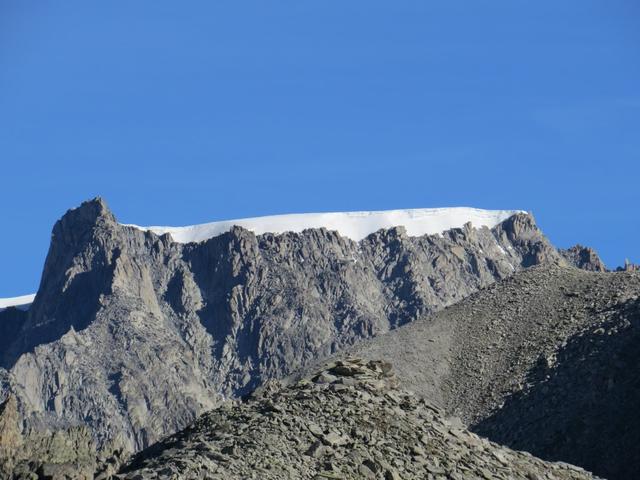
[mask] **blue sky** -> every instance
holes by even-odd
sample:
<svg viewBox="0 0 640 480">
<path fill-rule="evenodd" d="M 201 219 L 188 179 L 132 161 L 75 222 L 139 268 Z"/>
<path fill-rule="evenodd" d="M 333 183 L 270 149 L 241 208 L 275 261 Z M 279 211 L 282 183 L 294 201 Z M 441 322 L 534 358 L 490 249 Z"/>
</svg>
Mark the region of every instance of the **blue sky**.
<svg viewBox="0 0 640 480">
<path fill-rule="evenodd" d="M 53 224 L 66 210 L 93 196 L 102 195 L 123 223 L 176 225 L 276 213 L 454 206 L 530 210 L 555 245 L 566 247 L 578 242 L 595 247 L 610 266 L 620 265 L 626 257 L 640 263 L 640 3 L 634 0 L 500 1 L 216 1 L 112 0 L 108 2 L 0 0 L 0 271 L 0 297 L 32 292 L 37 288 Z"/>
</svg>

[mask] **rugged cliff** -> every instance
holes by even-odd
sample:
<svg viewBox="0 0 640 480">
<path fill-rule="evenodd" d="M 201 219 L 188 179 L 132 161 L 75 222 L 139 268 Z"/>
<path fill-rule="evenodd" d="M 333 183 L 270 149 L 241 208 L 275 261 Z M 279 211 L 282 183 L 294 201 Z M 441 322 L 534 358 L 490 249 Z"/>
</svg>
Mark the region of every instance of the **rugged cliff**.
<svg viewBox="0 0 640 480">
<path fill-rule="evenodd" d="M 221 399 L 245 394 L 269 378 L 282 377 L 320 357 L 333 354 L 360 339 L 376 336 L 454 303 L 485 286 L 523 268 L 542 263 L 565 263 L 560 253 L 548 243 L 529 214 L 517 213 L 491 229 L 467 224 L 435 235 L 409 236 L 401 226 L 375 232 L 358 242 L 322 228 L 293 233 L 258 235 L 239 227 L 197 243 L 176 243 L 169 234 L 162 235 L 119 224 L 101 199 L 96 199 L 68 212 L 56 223 L 38 294 L 27 314 L 1 312 L 2 320 L 13 314 L 11 338 L 4 338 L 2 361 L 27 426 L 88 424 L 99 444 L 117 444 L 130 451 L 138 450 L 181 428 Z"/>
</svg>

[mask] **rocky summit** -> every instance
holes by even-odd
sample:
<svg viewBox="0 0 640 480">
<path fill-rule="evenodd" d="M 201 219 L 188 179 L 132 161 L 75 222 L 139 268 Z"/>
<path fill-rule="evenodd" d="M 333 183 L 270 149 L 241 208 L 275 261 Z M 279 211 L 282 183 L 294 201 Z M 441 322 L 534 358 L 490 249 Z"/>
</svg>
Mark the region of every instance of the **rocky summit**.
<svg viewBox="0 0 640 480">
<path fill-rule="evenodd" d="M 133 480 L 169 478 L 192 479 L 424 479 L 428 480 L 509 479 L 535 480 L 587 479 L 595 477 L 580 468 L 566 464 L 545 462 L 526 453 L 513 451 L 486 440 L 445 419 L 443 412 L 431 403 L 397 387 L 397 380 L 388 362 L 348 359 L 331 363 L 308 378 L 286 387 L 272 383 L 261 388 L 244 401 L 230 401 L 200 417 L 194 424 L 137 455 L 115 478 Z"/>
</svg>

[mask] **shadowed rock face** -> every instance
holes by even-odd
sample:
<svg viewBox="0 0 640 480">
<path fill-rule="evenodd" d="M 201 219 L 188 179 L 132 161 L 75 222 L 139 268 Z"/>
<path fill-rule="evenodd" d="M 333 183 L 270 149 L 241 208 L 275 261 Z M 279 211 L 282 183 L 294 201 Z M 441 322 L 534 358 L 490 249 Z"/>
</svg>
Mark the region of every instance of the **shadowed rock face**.
<svg viewBox="0 0 640 480">
<path fill-rule="evenodd" d="M 0 359 L 7 354 L 7 349 L 17 337 L 24 324 L 27 317 L 27 312 L 13 307 L 10 307 L 6 309 L 0 310 Z"/>
<path fill-rule="evenodd" d="M 545 462 L 522 452 L 516 452 L 487 441 L 446 420 L 441 410 L 430 403 L 398 388 L 391 364 L 384 362 L 349 359 L 329 364 L 306 379 L 284 388 L 272 385 L 256 393 L 244 402 L 229 402 L 202 416 L 188 428 L 140 453 L 122 469 L 117 478 L 136 480 L 167 478 L 196 479 L 244 479 L 249 478 L 272 479 L 332 478 L 367 479 L 426 479 L 437 478 L 466 479 L 473 478 L 496 479 L 588 479 L 593 477 L 582 469 L 568 465 Z"/>
<path fill-rule="evenodd" d="M 313 229 L 298 233 L 256 235 L 239 227 L 200 243 L 178 244 L 168 235 L 159 236 L 119 224 L 101 199 L 96 199 L 68 212 L 53 228 L 52 240 L 37 298 L 16 332 L 3 350 L 2 361 L 28 426 L 88 424 L 100 444 L 118 442 L 127 450 L 137 450 L 183 427 L 222 398 L 243 395 L 269 378 L 284 376 L 315 359 L 337 352 L 359 339 L 373 337 L 456 302 L 483 287 L 531 264 L 565 262 L 537 228 L 530 214 L 517 214 L 492 229 L 467 226 L 431 236 L 408 237 L 402 228 L 383 229 L 357 243 L 325 229 Z"/>
<path fill-rule="evenodd" d="M 611 480 L 635 478 L 640 470 L 640 426 L 638 407 L 640 400 L 640 301 L 634 300 L 619 303 L 597 312 L 600 321 L 572 336 L 557 350 L 551 361 L 543 359 L 529 372 L 529 384 L 527 388 L 507 398 L 504 406 L 479 423 L 475 428 L 478 433 L 517 449 L 524 449 L 545 459 L 565 461 L 578 464 Z M 526 415 L 527 423 L 521 420 Z"/>
</svg>

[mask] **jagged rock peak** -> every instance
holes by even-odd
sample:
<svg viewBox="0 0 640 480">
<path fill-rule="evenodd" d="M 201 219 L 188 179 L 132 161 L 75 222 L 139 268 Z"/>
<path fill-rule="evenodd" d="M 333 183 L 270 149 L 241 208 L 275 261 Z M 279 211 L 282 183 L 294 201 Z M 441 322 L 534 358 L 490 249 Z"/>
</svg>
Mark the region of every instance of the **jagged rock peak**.
<svg viewBox="0 0 640 480">
<path fill-rule="evenodd" d="M 83 202 L 80 206 L 69 210 L 55 223 L 52 233 L 52 240 L 49 255 L 62 256 L 66 256 L 63 254 L 77 253 L 75 250 L 90 241 L 95 237 L 97 232 L 106 229 L 111 230 L 118 225 L 115 217 L 104 200 L 100 196 L 91 200 Z M 62 252 L 57 252 L 56 247 L 62 250 Z"/>
<path fill-rule="evenodd" d="M 80 329 L 90 324 L 98 307 L 99 294 L 109 293 L 113 259 L 119 254 L 120 235 L 118 223 L 104 200 L 96 197 L 65 213 L 55 224 L 52 231 L 51 241 L 37 295 L 32 297 L 33 302 L 29 307 L 26 319 L 13 337 L 6 339 L 0 338 L 0 365 L 9 367 L 24 353 L 32 350 L 35 346 L 57 340 L 73 326 Z"/>
<path fill-rule="evenodd" d="M 569 249 L 563 250 L 564 249 L 559 250 L 562 256 L 572 265 L 583 270 L 603 272 L 607 270 L 606 266 L 594 249 L 577 244 Z"/>
<path fill-rule="evenodd" d="M 534 216 L 530 213 L 524 212 L 515 212 L 514 214 L 506 218 L 502 224 L 504 230 L 513 238 L 520 237 L 523 233 L 538 229 Z"/>
<path fill-rule="evenodd" d="M 229 402 L 202 416 L 190 427 L 142 452 L 123 468 L 117 478 L 131 480 L 167 478 L 193 479 L 206 477 L 212 479 L 256 478 L 264 479 L 345 478 L 398 480 L 439 478 L 586 479 L 594 477 L 582 469 L 566 464 L 545 462 L 527 454 L 510 450 L 476 436 L 455 423 L 445 419 L 440 409 L 406 391 L 399 390 L 390 363 L 351 358 L 334 362 L 297 383 L 280 388 L 276 385 L 257 392 L 244 402 Z"/>
<path fill-rule="evenodd" d="M 114 217 L 105 199 L 99 196 L 98 196 L 91 199 L 84 201 L 78 206 L 68 210 L 65 215 L 70 213 L 81 214 L 87 217 L 92 217 L 109 216 Z"/>
</svg>

